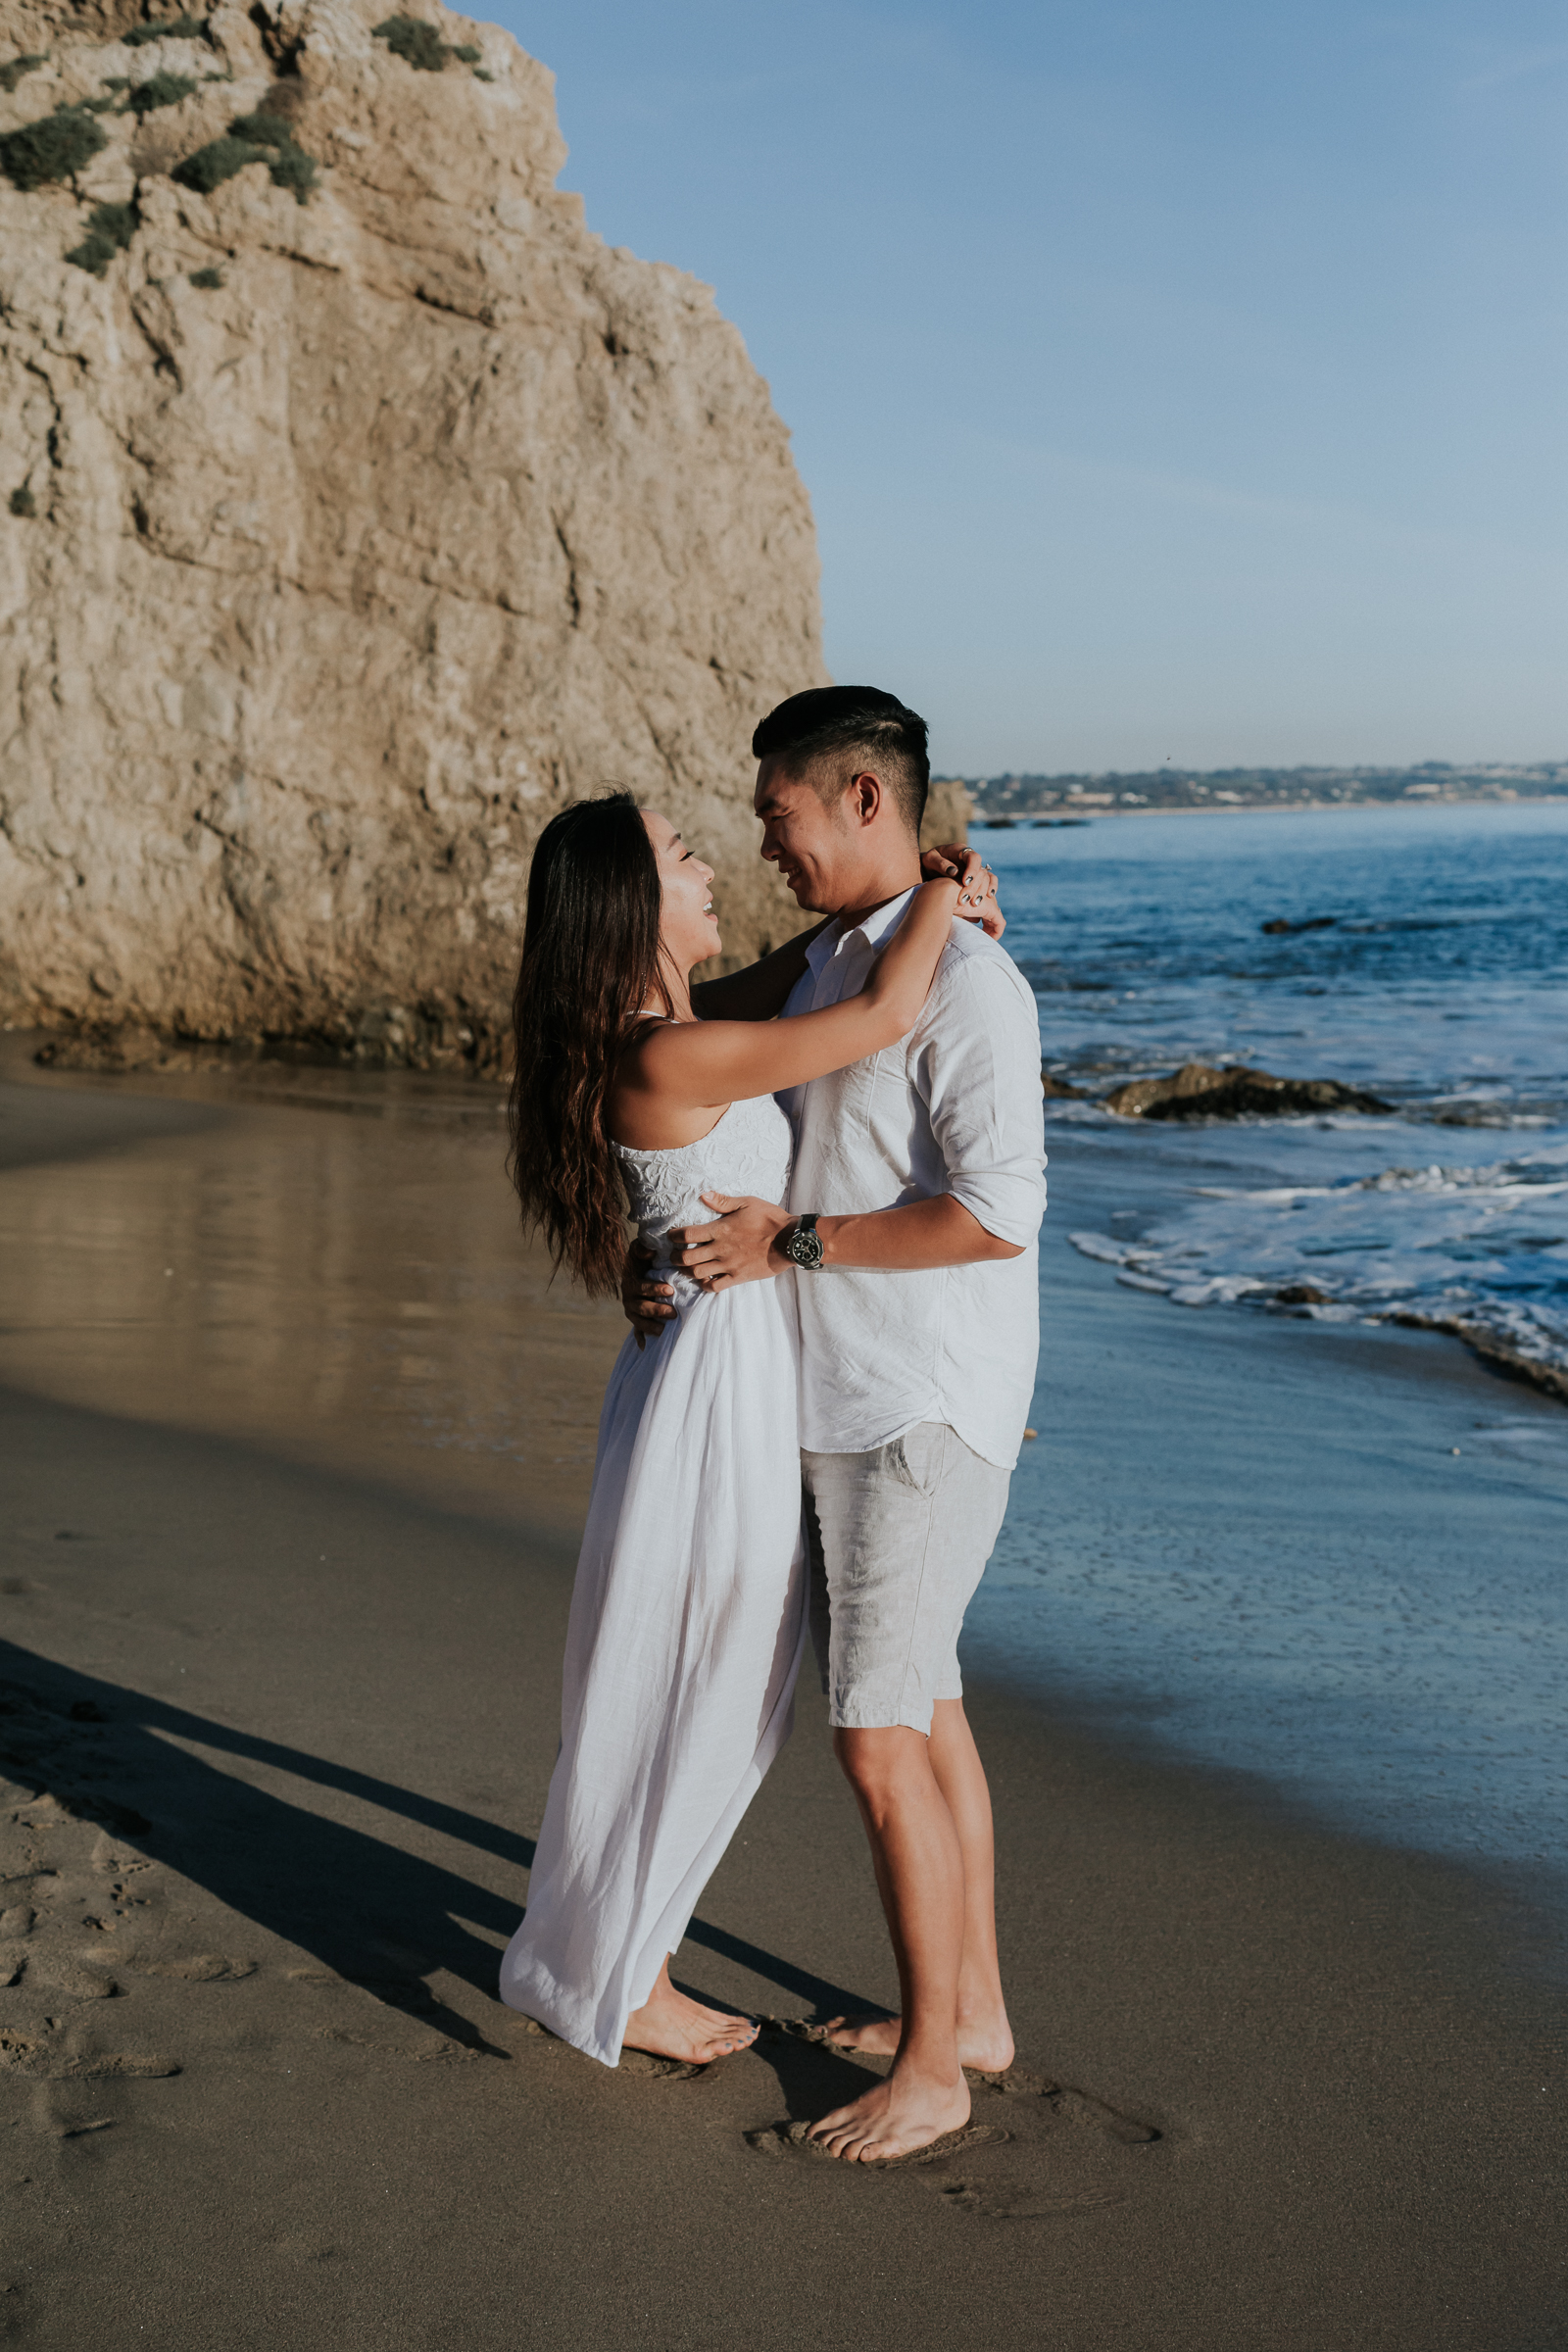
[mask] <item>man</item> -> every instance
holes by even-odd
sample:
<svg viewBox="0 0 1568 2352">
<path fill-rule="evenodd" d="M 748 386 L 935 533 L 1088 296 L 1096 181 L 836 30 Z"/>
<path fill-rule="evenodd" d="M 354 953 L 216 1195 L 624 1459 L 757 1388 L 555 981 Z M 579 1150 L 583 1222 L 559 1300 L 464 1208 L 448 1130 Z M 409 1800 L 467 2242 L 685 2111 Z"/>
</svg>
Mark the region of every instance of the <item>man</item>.
<svg viewBox="0 0 1568 2352">
<path fill-rule="evenodd" d="M 998 1535 L 1032 1394 L 1038 1344 L 1036 1239 L 1045 1200 L 1039 1036 L 1033 996 L 1007 955 L 976 924 L 956 921 L 917 1028 L 901 1045 L 791 1094 L 796 1149 L 788 1204 L 705 1197 L 719 1218 L 671 1237 L 688 1271 L 710 1287 L 793 1274 L 802 1333 L 802 1465 L 812 1578 L 812 1635 L 830 1702 L 836 1752 L 859 1804 L 899 1968 L 901 2018 L 834 2021 L 836 2046 L 895 2055 L 890 2076 L 811 2128 L 822 2147 L 849 2160 L 889 2160 L 962 2126 L 970 2111 L 962 2067 L 1004 2068 L 1014 2051 L 997 1965 L 990 1793 L 962 1706 L 956 1649 L 961 1619 Z M 801 906 L 829 915 L 783 1008 L 786 1017 L 858 994 L 921 877 L 918 834 L 929 779 L 925 723 L 890 694 L 844 686 L 798 694 L 770 712 L 754 735 L 763 858 L 778 865 Z M 699 992 L 707 1017 L 764 1017 L 756 968 Z M 640 1327 L 657 1331 L 657 1288 L 649 1288 Z"/>
</svg>

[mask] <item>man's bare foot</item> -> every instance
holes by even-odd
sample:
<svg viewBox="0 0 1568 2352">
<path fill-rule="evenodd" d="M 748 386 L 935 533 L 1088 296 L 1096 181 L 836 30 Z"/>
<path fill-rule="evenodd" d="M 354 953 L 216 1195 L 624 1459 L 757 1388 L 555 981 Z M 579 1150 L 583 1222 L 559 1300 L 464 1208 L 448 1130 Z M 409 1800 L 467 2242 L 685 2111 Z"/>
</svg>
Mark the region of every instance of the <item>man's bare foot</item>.
<svg viewBox="0 0 1568 2352">
<path fill-rule="evenodd" d="M 906 2069 L 899 2069 L 850 2104 L 827 2115 L 811 2128 L 808 2136 L 829 2154 L 847 2161 L 883 2162 L 919 2150 L 946 2133 L 962 2128 L 970 2116 L 970 2095 L 961 2074 L 956 2085 L 917 2078 Z"/>
<path fill-rule="evenodd" d="M 1002 2073 L 1011 2064 L 1016 2050 L 1004 2013 L 981 2018 L 959 2017 L 957 2031 L 959 2064 L 980 2073 Z M 870 2055 L 896 2057 L 902 2031 L 902 2018 L 857 2016 L 832 2019 L 822 2029 L 823 2039 L 830 2047 Z"/>
<path fill-rule="evenodd" d="M 647 2003 L 628 2016 L 622 2046 L 692 2064 L 707 2064 L 749 2047 L 760 2030 L 752 2020 L 706 2008 L 675 1989 L 669 1981 L 666 1967 L 661 1973 Z"/>
</svg>

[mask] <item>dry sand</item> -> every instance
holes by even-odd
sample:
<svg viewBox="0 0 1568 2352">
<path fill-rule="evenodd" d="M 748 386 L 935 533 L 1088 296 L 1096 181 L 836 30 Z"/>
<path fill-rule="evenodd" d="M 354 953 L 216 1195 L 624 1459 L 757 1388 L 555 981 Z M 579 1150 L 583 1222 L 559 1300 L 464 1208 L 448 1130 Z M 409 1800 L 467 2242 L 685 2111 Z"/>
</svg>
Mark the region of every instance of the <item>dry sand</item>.
<svg viewBox="0 0 1568 2352">
<path fill-rule="evenodd" d="M 18 2344 L 483 2352 L 617 2345 L 712 2352 L 832 2339 L 907 2352 L 1014 2346 L 1546 2351 L 1563 2343 L 1561 2006 L 1514 1913 L 1480 1876 L 1323 1832 L 1256 1788 L 1119 1748 L 1002 1689 L 970 1691 L 998 1800 L 1004 1943 L 1022 2062 L 1007 2084 L 977 2083 L 973 2138 L 933 2162 L 859 2173 L 803 2153 L 786 2132 L 860 2080 L 858 2067 L 787 2031 L 708 2073 L 593 2066 L 496 2003 L 494 1963 L 518 1914 L 550 1769 L 573 1535 L 616 1317 L 553 1295 L 514 1241 L 489 1099 L 311 1076 L 86 1088 L 33 1077 L 15 1054 L 0 1094 L 5 1591 L 0 2016 L 8 2230 L 0 2323 Z M 701 1993 L 794 2021 L 891 1996 L 891 1972 L 857 1823 L 809 1692 L 796 1736 L 706 1895 L 675 1975 Z"/>
</svg>

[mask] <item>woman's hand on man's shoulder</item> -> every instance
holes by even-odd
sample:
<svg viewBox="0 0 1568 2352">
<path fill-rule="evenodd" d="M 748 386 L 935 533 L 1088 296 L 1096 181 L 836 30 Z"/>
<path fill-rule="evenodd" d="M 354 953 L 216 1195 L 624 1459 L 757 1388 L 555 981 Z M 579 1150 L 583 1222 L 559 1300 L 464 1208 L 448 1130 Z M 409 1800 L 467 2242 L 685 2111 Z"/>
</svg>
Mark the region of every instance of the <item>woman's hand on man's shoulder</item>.
<svg viewBox="0 0 1568 2352">
<path fill-rule="evenodd" d="M 978 922 L 988 937 L 1000 940 L 1006 925 L 997 897 L 997 877 L 976 850 L 960 843 L 936 847 L 921 853 L 921 874 L 928 879 L 952 876 L 959 881 L 960 894 L 956 912 L 958 919 Z"/>
</svg>

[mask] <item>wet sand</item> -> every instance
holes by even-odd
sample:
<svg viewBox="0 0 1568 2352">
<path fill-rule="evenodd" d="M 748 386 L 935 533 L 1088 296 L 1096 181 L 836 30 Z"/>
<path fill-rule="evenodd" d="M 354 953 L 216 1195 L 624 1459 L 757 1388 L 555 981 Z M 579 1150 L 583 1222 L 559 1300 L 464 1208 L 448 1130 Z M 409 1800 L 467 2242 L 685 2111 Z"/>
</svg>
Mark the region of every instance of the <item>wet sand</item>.
<svg viewBox="0 0 1568 2352">
<path fill-rule="evenodd" d="M 1243 1304 L 1195 1309 L 1115 1282 L 1113 1270 L 1063 1245 L 1068 1231 L 1166 1211 L 1199 1185 L 1266 1184 L 1272 1128 L 1264 1124 L 1164 1134 L 1051 1126 L 1053 1210 L 1047 1264 L 1045 1358 L 1067 1375 L 1042 1387 L 1002 1539 L 967 1623 L 968 1658 L 1111 1740 L 1253 1774 L 1351 1833 L 1506 1872 L 1519 1893 L 1549 1913 L 1568 1977 L 1568 1411 L 1553 1397 L 1480 1361 L 1452 1338 L 1396 1327 L 1301 1321 Z M 1342 1137 L 1293 1126 L 1289 1152 L 1344 1150 Z"/>
<path fill-rule="evenodd" d="M 600 1385 L 619 1335 L 614 1311 L 574 1305 L 514 1244 L 490 1099 L 321 1078 L 79 1085 L 31 1074 L 13 1057 L 0 1097 L 5 1594 L 0 2036 L 10 2233 L 1 2309 L 18 2343 L 299 2347 L 776 2346 L 829 2334 L 878 2347 L 1485 2347 L 1529 2352 L 1563 2342 L 1561 2008 L 1525 1909 L 1488 1875 L 1329 1833 L 1250 1780 L 1183 1767 L 997 1680 L 970 1692 L 995 1783 L 1020 2069 L 1008 2086 L 976 2085 L 975 2138 L 938 2162 L 858 2173 L 798 2152 L 779 2129 L 846 2095 L 863 2070 L 785 2031 L 706 2075 L 592 2066 L 494 2001 L 495 1959 L 517 1917 L 555 1748 L 559 1655 Z M 858 1825 L 809 1692 L 794 1739 L 704 1899 L 675 1975 L 699 1993 L 801 2021 L 894 1989 Z M 1127 1418 L 1171 1411 L 1164 1366 Z M 1238 1350 L 1238 1420 L 1259 1357 Z"/>
</svg>

